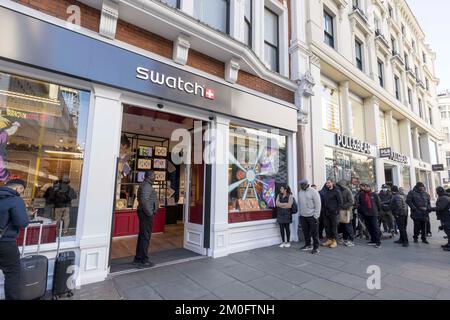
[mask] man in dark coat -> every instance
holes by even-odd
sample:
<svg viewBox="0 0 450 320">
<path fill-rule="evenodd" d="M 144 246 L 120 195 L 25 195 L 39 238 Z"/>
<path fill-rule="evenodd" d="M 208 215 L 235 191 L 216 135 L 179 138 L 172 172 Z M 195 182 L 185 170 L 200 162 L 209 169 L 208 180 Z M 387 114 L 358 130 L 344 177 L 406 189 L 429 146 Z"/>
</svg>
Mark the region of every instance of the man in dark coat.
<svg viewBox="0 0 450 320">
<path fill-rule="evenodd" d="M 370 186 L 366 184 L 362 185 L 362 190 L 357 196 L 356 203 L 357 209 L 359 214 L 364 217 L 365 223 L 368 230 L 370 234 L 371 240 L 367 245 L 374 246 L 377 248 L 381 248 L 381 234 L 379 222 L 379 214 L 381 207 L 381 203 L 377 193 L 373 192 L 372 191 Z"/>
<path fill-rule="evenodd" d="M 322 210 L 324 219 L 324 223 L 326 231 L 327 241 L 322 244 L 322 246 L 332 248 L 332 249 L 337 247 L 337 241 L 339 217 L 339 211 L 342 206 L 342 197 L 341 193 L 334 185 L 333 181 L 328 180 L 324 186 L 320 193 L 322 204 Z"/>
<path fill-rule="evenodd" d="M 20 255 L 16 241 L 20 229 L 28 226 L 29 220 L 25 204 L 20 195 L 25 189 L 26 185 L 24 181 L 16 179 L 8 182 L 4 187 L 0 187 L 0 266 L 5 278 L 4 287 L 6 300 L 16 300 L 20 299 L 19 293 L 20 267 Z"/>
<path fill-rule="evenodd" d="M 381 208 L 380 215 L 381 221 L 383 225 L 384 232 L 393 234 L 394 235 L 395 231 L 394 226 L 394 218 L 391 209 L 392 194 L 390 190 L 389 191 L 389 186 L 385 184 L 385 185 L 382 186 L 382 190 L 380 191 L 379 196 L 381 203 Z"/>
<path fill-rule="evenodd" d="M 441 221 L 442 228 L 447 236 L 448 243 L 441 247 L 446 251 L 450 251 L 450 238 L 449 240 L 450 234 L 450 194 L 445 191 L 442 187 L 437 187 L 436 191 L 438 195 L 438 198 L 436 202 L 436 207 L 432 208 L 431 211 L 436 211 L 437 219 Z"/>
<path fill-rule="evenodd" d="M 353 247 L 354 236 L 353 221 L 353 217 L 354 197 L 352 191 L 348 187 L 348 183 L 344 180 L 337 182 L 337 186 L 342 195 L 343 202 L 341 206 L 341 210 L 345 210 L 350 212 L 350 223 L 340 223 L 343 227 L 343 235 L 344 245 L 348 247 Z"/>
<path fill-rule="evenodd" d="M 138 198 L 138 206 L 137 210 L 139 221 L 139 232 L 136 251 L 136 255 L 133 263 L 142 268 L 151 267 L 155 265 L 149 261 L 148 253 L 151 237 L 154 216 L 158 208 L 158 203 L 157 194 L 153 187 L 155 180 L 155 173 L 152 171 L 146 171 L 144 180 L 139 187 L 137 196 Z"/>
<path fill-rule="evenodd" d="M 399 188 L 396 186 L 392 186 L 392 194 L 391 209 L 394 216 L 399 229 L 400 235 L 400 239 L 395 243 L 402 244 L 404 248 L 409 246 L 409 241 L 408 239 L 406 226 L 408 215 L 408 208 L 405 200 L 403 195 L 399 192 Z"/>
<path fill-rule="evenodd" d="M 425 190 L 425 186 L 422 182 L 418 182 L 412 191 L 409 192 L 406 202 L 411 209 L 411 217 L 414 222 L 414 242 L 418 244 L 418 238 L 421 233 L 422 242 L 428 245 L 427 236 L 429 230 L 427 230 L 427 223 L 429 218 L 428 214 L 431 208 L 430 196 Z"/>
</svg>

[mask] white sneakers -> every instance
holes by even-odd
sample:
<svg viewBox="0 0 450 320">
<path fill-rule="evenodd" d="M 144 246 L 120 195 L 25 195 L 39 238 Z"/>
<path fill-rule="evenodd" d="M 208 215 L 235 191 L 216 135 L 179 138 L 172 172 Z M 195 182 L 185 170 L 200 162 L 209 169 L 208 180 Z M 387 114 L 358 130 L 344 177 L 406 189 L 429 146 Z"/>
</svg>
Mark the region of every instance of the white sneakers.
<svg viewBox="0 0 450 320">
<path fill-rule="evenodd" d="M 292 245 L 288 242 L 289 243 L 283 243 L 278 246 L 281 248 L 290 248 L 291 246 Z"/>
</svg>

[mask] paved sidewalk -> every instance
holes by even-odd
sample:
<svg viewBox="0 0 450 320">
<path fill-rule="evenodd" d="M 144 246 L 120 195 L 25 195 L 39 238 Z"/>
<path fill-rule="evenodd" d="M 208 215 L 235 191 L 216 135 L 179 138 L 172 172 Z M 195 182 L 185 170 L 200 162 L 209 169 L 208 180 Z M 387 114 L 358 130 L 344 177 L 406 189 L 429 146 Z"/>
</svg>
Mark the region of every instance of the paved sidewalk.
<svg viewBox="0 0 450 320">
<path fill-rule="evenodd" d="M 316 256 L 299 251 L 299 244 L 294 244 L 292 248 L 286 249 L 271 247 L 234 254 L 224 258 L 214 259 L 207 258 L 169 266 L 140 271 L 115 277 L 101 283 L 85 286 L 77 291 L 73 299 L 144 299 L 159 300 L 163 299 L 200 300 L 234 299 L 242 300 L 291 299 L 295 300 L 328 299 L 368 299 L 450 299 L 450 252 L 443 252 L 439 246 L 445 243 L 442 233 L 434 236 L 430 245 L 411 243 L 410 248 L 403 248 L 389 240 L 384 240 L 382 250 L 366 246 L 366 241 L 359 240 L 354 248 L 339 246 L 336 250 L 322 248 L 320 255 Z M 366 284 L 368 276 L 367 268 L 375 264 L 381 268 L 381 290 L 369 290 Z"/>
</svg>

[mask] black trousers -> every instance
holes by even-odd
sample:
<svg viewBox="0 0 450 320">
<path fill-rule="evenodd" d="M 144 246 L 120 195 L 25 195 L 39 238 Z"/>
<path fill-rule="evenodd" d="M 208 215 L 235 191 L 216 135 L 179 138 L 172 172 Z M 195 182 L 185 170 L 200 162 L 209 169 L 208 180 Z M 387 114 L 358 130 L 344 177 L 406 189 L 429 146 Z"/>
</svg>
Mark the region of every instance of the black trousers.
<svg viewBox="0 0 450 320">
<path fill-rule="evenodd" d="M 281 223 L 279 224 L 280 228 L 280 231 L 283 243 L 288 242 L 290 242 L 290 223 Z M 285 241 L 286 240 L 288 241 Z"/>
<path fill-rule="evenodd" d="M 365 222 L 371 238 L 371 242 L 378 244 L 381 244 L 381 234 L 379 222 L 379 218 L 376 216 L 365 216 Z"/>
<path fill-rule="evenodd" d="M 399 229 L 400 237 L 399 241 L 400 241 L 403 243 L 408 243 L 407 227 L 407 223 L 408 217 L 406 216 L 398 216 L 396 217 L 395 217 L 398 228 Z"/>
<path fill-rule="evenodd" d="M 429 230 L 427 230 L 427 221 L 425 220 L 414 220 L 414 239 L 418 239 L 420 234 L 422 240 L 426 240 L 427 238 L 427 232 L 428 234 Z"/>
<path fill-rule="evenodd" d="M 138 209 L 139 228 L 139 232 L 136 251 L 135 261 L 144 263 L 149 261 L 148 252 L 150 243 L 153 224 L 153 216 L 148 216 Z"/>
<path fill-rule="evenodd" d="M 17 245 L 15 241 L 10 241 L 8 242 L 0 242 L 0 268 L 4 275 L 4 280 L 5 300 L 19 300 L 19 290 L 20 268 L 20 254 Z"/>
<path fill-rule="evenodd" d="M 441 220 L 441 223 L 444 229 L 444 231 L 447 236 L 448 243 L 450 246 L 450 218 L 446 218 Z"/>
<path fill-rule="evenodd" d="M 321 213 L 319 219 L 319 230 L 318 228 L 319 235 L 319 239 L 323 239 L 323 232 L 325 228 L 324 223 L 324 215 L 325 214 Z"/>
<path fill-rule="evenodd" d="M 318 220 L 313 217 L 300 217 L 300 222 L 303 232 L 305 240 L 305 245 L 307 246 L 311 246 L 311 242 L 313 242 L 314 248 L 314 249 L 318 249 L 320 244 L 319 243 L 319 224 Z"/>
<path fill-rule="evenodd" d="M 339 216 L 338 212 L 327 212 L 324 216 L 324 223 L 326 235 L 327 239 L 332 240 L 337 240 L 338 232 L 338 228 Z"/>
</svg>

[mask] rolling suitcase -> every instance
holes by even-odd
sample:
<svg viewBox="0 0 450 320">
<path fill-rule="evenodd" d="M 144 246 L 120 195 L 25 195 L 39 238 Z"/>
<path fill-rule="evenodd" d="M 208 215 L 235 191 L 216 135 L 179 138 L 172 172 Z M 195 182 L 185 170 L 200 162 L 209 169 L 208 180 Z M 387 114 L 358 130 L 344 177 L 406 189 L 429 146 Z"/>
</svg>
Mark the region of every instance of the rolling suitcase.
<svg viewBox="0 0 450 320">
<path fill-rule="evenodd" d="M 73 296 L 72 288 L 69 288 L 69 278 L 72 274 L 68 272 L 68 268 L 75 265 L 75 251 L 64 252 L 60 253 L 60 245 L 62 234 L 62 230 L 63 224 L 61 220 L 60 224 L 58 240 L 57 252 L 55 260 L 53 278 L 53 283 L 52 292 L 53 300 L 57 300 L 63 295 L 67 295 L 67 297 Z"/>
<path fill-rule="evenodd" d="M 43 221 L 31 223 L 29 225 L 40 223 L 37 253 L 36 255 L 25 256 L 25 248 L 26 244 L 28 227 L 24 229 L 24 239 L 21 256 L 20 265 L 19 295 L 20 300 L 36 300 L 42 298 L 46 293 L 48 270 L 48 260 L 46 256 L 39 255 L 41 243 L 43 226 Z"/>
</svg>

